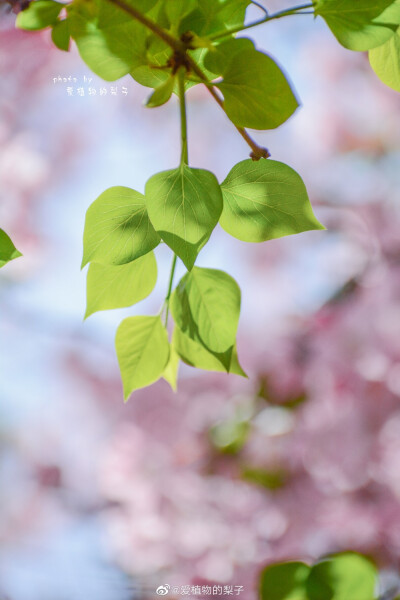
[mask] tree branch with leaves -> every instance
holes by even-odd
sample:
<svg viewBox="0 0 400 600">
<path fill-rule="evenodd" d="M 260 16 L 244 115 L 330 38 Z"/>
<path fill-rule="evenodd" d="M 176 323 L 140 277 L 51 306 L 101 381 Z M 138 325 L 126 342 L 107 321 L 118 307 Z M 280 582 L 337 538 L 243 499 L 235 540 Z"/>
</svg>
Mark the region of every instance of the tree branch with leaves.
<svg viewBox="0 0 400 600">
<path fill-rule="evenodd" d="M 146 184 L 144 194 L 131 188 L 117 186 L 104 191 L 87 210 L 82 267 L 88 264 L 86 317 L 97 311 L 132 306 L 151 294 L 157 279 L 157 266 L 154 251 L 162 241 L 172 250 L 172 266 L 165 298 L 157 316 L 130 316 L 119 325 L 116 337 L 116 347 L 126 400 L 135 391 L 164 377 L 175 390 L 179 361 L 203 369 L 245 375 L 238 359 L 236 337 L 240 314 L 241 292 L 233 277 L 221 271 L 196 266 L 197 257 L 209 240 L 218 222 L 229 235 L 249 243 L 259 243 L 285 236 L 324 228 L 314 214 L 303 180 L 289 165 L 269 159 L 270 152 L 258 144 L 246 130 L 275 130 L 295 113 L 299 105 L 296 93 L 279 65 L 270 55 L 258 49 L 250 38 L 236 36 L 255 27 L 288 17 L 310 15 L 323 18 L 339 42 L 351 51 L 369 51 L 372 68 L 382 80 L 395 89 L 400 89 L 400 4 L 395 0 L 319 0 L 272 13 L 255 2 L 265 13 L 258 21 L 247 23 L 245 18 L 249 0 L 77 0 L 66 5 L 52 0 L 34 0 L 17 15 L 17 27 L 32 31 L 51 28 L 53 42 L 60 50 L 68 51 L 73 39 L 83 60 L 95 74 L 107 81 L 113 81 L 129 74 L 138 83 L 153 89 L 146 105 L 153 110 L 177 95 L 182 147 L 178 168 L 153 175 Z M 189 143 L 186 113 L 186 93 L 193 85 L 204 85 L 251 149 L 250 157 L 234 165 L 221 184 L 212 172 L 190 166 L 188 154 Z M 174 276 L 178 259 L 188 270 L 174 289 Z M 0 258 L 4 246 L 11 242 L 0 237 Z"/>
</svg>

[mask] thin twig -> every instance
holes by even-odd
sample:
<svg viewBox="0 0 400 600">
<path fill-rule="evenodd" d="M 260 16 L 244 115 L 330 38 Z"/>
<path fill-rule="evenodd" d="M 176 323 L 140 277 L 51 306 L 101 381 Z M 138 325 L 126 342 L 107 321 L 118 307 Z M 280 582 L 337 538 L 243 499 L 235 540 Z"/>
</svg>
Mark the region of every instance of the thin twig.
<svg viewBox="0 0 400 600">
<path fill-rule="evenodd" d="M 239 33 L 246 30 L 257 26 L 270 21 L 282 18 L 282 17 L 300 14 L 310 14 L 301 11 L 303 11 L 314 7 L 314 3 L 309 3 L 307 4 L 299 5 L 299 6 L 288 9 L 283 10 L 271 15 L 267 13 L 264 18 L 253 22 L 247 25 L 241 26 L 236 27 L 228 30 L 222 31 L 210 36 L 209 38 L 212 42 L 234 34 Z"/>
<path fill-rule="evenodd" d="M 268 16 L 269 14 L 268 10 L 262 5 L 255 0 L 250 0 L 252 4 L 256 6 L 262 10 L 265 14 L 265 16 Z"/>
</svg>

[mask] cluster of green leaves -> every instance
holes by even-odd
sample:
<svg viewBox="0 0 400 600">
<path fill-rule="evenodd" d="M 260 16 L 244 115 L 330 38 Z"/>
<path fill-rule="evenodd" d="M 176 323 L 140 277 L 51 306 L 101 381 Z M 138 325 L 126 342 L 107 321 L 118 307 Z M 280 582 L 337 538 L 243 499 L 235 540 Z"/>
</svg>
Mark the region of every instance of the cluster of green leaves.
<svg viewBox="0 0 400 600">
<path fill-rule="evenodd" d="M 290 116 L 297 106 L 296 100 L 286 87 L 287 82 L 276 64 L 265 54 L 253 54 L 251 41 L 237 43 L 228 33 L 232 30 L 238 31 L 243 26 L 246 8 L 252 0 L 126 0 L 127 4 L 133 6 L 166 30 L 177 36 L 188 31 L 196 35 L 199 48 L 191 50 L 193 56 L 203 67 L 206 54 L 209 65 L 204 71 L 209 77 L 220 76 L 224 78 L 219 86 L 225 97 L 227 112 L 245 126 L 263 129 L 277 126 L 269 110 L 263 110 L 262 89 L 267 88 L 267 96 L 274 97 L 274 92 L 285 93 L 280 103 L 284 102 L 286 110 Z M 75 0 L 68 5 L 52 0 L 35 0 L 17 16 L 17 27 L 33 31 L 51 27 L 53 40 L 58 49 L 69 50 L 71 36 L 76 43 L 83 59 L 94 72 L 105 80 L 115 80 L 129 73 L 142 85 L 159 89 L 157 94 L 150 102 L 150 106 L 156 106 L 168 100 L 174 89 L 174 79 L 166 65 L 171 54 L 168 44 L 131 16 L 107 0 Z M 400 4 L 398 0 L 315 0 L 308 5 L 315 15 L 323 18 L 340 43 L 349 50 L 370 51 L 370 61 L 375 73 L 389 86 L 400 91 Z M 250 93 L 249 107 L 249 88 L 258 89 L 257 97 L 261 119 L 253 115 L 255 124 L 248 124 L 246 112 L 253 114 L 252 107 L 255 95 Z M 229 42 L 217 57 L 207 40 L 224 38 Z M 292 14 L 296 12 L 296 7 L 281 13 Z M 262 22 L 274 19 L 276 15 L 268 15 Z M 66 5 L 68 14 L 59 17 Z M 277 110 L 282 116 L 284 110 Z"/>
<path fill-rule="evenodd" d="M 88 209 L 85 223 L 83 267 L 90 262 L 87 280 L 87 316 L 100 310 L 131 306 L 150 294 L 156 284 L 157 270 L 153 249 L 163 240 L 182 261 L 188 270 L 167 300 L 175 325 L 170 343 L 160 315 L 151 317 L 130 317 L 122 322 L 117 332 L 116 345 L 124 386 L 125 399 L 135 390 L 156 381 L 168 369 L 168 379 L 175 388 L 176 377 L 171 375 L 171 361 L 177 367 L 177 357 L 188 364 L 199 368 L 245 375 L 238 361 L 236 344 L 241 298 L 239 286 L 230 276 L 222 271 L 194 266 L 197 256 L 208 240 L 218 221 L 227 232 L 241 240 L 259 242 L 303 231 L 322 228 L 314 215 L 303 183 L 298 174 L 286 165 L 273 161 L 252 162 L 249 158 L 236 165 L 221 185 L 211 172 L 182 165 L 176 169 L 156 174 L 146 183 L 144 195 L 129 188 L 115 187 L 104 192 Z"/>
<path fill-rule="evenodd" d="M 136 389 L 146 386 L 163 377 L 175 388 L 179 360 L 202 369 L 245 375 L 237 356 L 236 340 L 241 298 L 238 284 L 225 272 L 195 266 L 196 259 L 218 223 L 229 234 L 245 242 L 261 242 L 288 235 L 323 228 L 313 213 L 304 184 L 298 174 L 282 162 L 258 160 L 264 154 L 243 128 L 265 130 L 278 128 L 299 108 L 297 96 L 283 71 L 272 57 L 256 48 L 251 39 L 234 37 L 236 33 L 258 24 L 306 11 L 324 19 L 340 43 L 351 50 L 371 52 L 371 61 L 377 73 L 388 54 L 399 48 L 397 31 L 400 23 L 400 0 L 319 0 L 271 15 L 267 13 L 256 23 L 245 25 L 245 12 L 251 0 L 90 0 L 73 0 L 68 6 L 52 0 L 36 0 L 17 17 L 17 26 L 31 31 L 51 27 L 53 41 L 61 50 L 68 50 L 72 37 L 83 60 L 101 78 L 112 81 L 129 74 L 140 84 L 154 89 L 147 102 L 149 108 L 163 105 L 175 92 L 180 98 L 182 156 L 180 165 L 175 169 L 155 174 L 147 183 L 143 194 L 129 188 L 117 187 L 106 190 L 88 209 L 85 226 L 83 267 L 90 262 L 87 280 L 87 317 L 97 311 L 131 306 L 147 297 L 153 290 L 158 277 L 154 249 L 162 242 L 169 246 L 174 255 L 169 287 L 163 307 L 157 316 L 135 316 L 124 320 L 117 331 L 116 346 L 126 399 Z M 203 82 L 252 148 L 252 159 L 236 164 L 221 184 L 210 171 L 189 167 L 187 157 L 185 90 Z M 173 291 L 173 279 L 177 257 L 184 263 L 187 272 Z M 170 340 L 167 329 L 170 314 L 175 322 Z"/>
<path fill-rule="evenodd" d="M 376 567 L 365 557 L 357 553 L 347 552 L 331 556 L 310 566 L 302 562 L 289 562 L 270 565 L 262 571 L 259 590 L 260 600 L 376 600 L 377 594 L 378 573 Z"/>
<path fill-rule="evenodd" d="M 0 228 L 0 268 L 12 260 L 21 256 L 21 253 L 17 250 L 9 236 Z"/>
</svg>

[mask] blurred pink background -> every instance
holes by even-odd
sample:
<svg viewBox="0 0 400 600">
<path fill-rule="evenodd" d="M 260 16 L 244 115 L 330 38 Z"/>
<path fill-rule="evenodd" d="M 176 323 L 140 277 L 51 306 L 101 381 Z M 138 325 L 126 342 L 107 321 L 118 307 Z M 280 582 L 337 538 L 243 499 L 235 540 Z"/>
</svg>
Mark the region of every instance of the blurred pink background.
<svg viewBox="0 0 400 600">
<path fill-rule="evenodd" d="M 243 244 L 217 229 L 197 264 L 226 270 L 241 284 L 243 303 L 239 332 L 239 355 L 250 380 L 181 368 L 178 394 L 173 394 L 164 381 L 136 393 L 125 406 L 113 344 L 116 326 L 125 315 L 157 312 L 166 288 L 170 255 L 165 248 L 158 249 L 159 283 L 150 299 L 130 309 L 96 314 L 84 323 L 85 274 L 80 271 L 84 214 L 90 203 L 108 186 L 125 185 L 142 191 L 150 174 L 176 166 L 179 159 L 179 125 L 176 99 L 160 109 L 146 109 L 142 104 L 151 91 L 128 79 L 105 85 L 81 61 L 74 47 L 69 54 L 53 49 L 48 32 L 32 34 L 14 30 L 14 15 L 0 15 L 0 223 L 24 254 L 0 271 L 0 598 L 10 600 L 119 600 L 154 597 L 157 586 L 222 586 L 239 586 L 242 600 L 256 599 L 258 573 L 265 563 L 286 559 L 316 560 L 327 553 L 352 549 L 371 555 L 382 571 L 382 589 L 396 587 L 400 556 L 400 102 L 397 94 L 383 86 L 369 68 L 367 57 L 341 48 L 323 23 L 308 16 L 291 17 L 252 31 L 259 47 L 271 53 L 287 71 L 304 106 L 278 131 L 255 134 L 258 141 L 269 148 L 273 159 L 288 163 L 303 175 L 316 213 L 327 229 L 257 245 Z M 191 165 L 214 170 L 221 182 L 234 163 L 247 157 L 249 151 L 225 117 L 199 86 L 189 92 L 189 148 Z M 66 83 L 52 81 L 59 77 L 76 77 L 86 96 L 68 96 Z M 93 77 L 92 87 L 118 87 L 117 95 L 89 96 L 84 78 Z M 270 1 L 271 10 L 291 4 Z"/>
</svg>

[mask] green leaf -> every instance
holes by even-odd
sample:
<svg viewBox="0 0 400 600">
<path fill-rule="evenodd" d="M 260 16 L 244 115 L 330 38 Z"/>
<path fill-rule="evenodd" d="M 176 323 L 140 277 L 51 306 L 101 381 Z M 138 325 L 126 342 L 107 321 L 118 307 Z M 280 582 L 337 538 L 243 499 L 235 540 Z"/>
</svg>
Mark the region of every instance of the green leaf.
<svg viewBox="0 0 400 600">
<path fill-rule="evenodd" d="M 71 33 L 77 44 L 81 57 L 94 72 L 105 80 L 111 81 L 119 78 L 129 73 L 142 84 L 140 71 L 144 70 L 144 79 L 148 78 L 150 69 L 148 63 L 153 64 L 151 47 L 155 45 L 159 51 L 161 44 L 164 54 L 168 52 L 167 58 L 162 60 L 165 65 L 171 52 L 170 48 L 161 40 L 150 34 L 148 29 L 136 20 L 129 14 L 107 0 L 98 0 L 90 2 L 86 0 L 75 1 L 67 10 L 71 20 Z M 155 5 L 154 0 L 125 0 L 143 12 L 147 12 L 149 17 L 156 21 L 161 27 L 165 24 L 159 20 L 159 4 Z M 161 77 L 155 76 L 154 88 L 168 78 L 168 73 L 161 72 Z M 138 68 L 138 77 L 135 76 Z"/>
<path fill-rule="evenodd" d="M 332 32 L 340 43 L 348 49 L 356 51 L 365 51 L 380 46 L 390 38 L 400 23 L 400 1 L 394 0 L 316 0 L 315 7 L 315 14 L 323 17 Z"/>
<path fill-rule="evenodd" d="M 177 327 L 175 327 L 172 339 L 172 345 L 180 357 L 187 365 L 200 369 L 210 371 L 225 372 L 242 376 L 247 378 L 246 374 L 243 370 L 238 359 L 236 344 L 224 354 L 212 353 L 206 349 L 203 345 L 191 339 L 186 335 Z"/>
<path fill-rule="evenodd" d="M 142 13 L 148 13 L 154 8 L 158 1 L 159 0 L 125 0 L 126 4 L 130 5 Z M 117 6 L 109 6 L 111 1 L 107 0 L 97 0 L 100 7 L 100 12 L 104 17 L 108 17 L 112 15 L 111 8 L 113 8 L 122 15 L 126 15 L 126 19 L 132 20 L 133 17 L 125 11 Z M 107 25 L 106 20 L 104 18 L 104 26 L 111 26 L 114 22 L 109 21 Z M 102 26 L 101 20 L 98 25 Z"/>
<path fill-rule="evenodd" d="M 0 228 L 0 268 L 12 260 L 23 255 L 15 248 L 15 247 L 12 241 L 8 235 Z"/>
<path fill-rule="evenodd" d="M 239 320 L 241 297 L 240 289 L 235 280 L 226 273 L 218 270 L 195 267 L 181 279 L 172 295 L 170 302 L 171 312 L 176 323 L 181 330 L 193 340 L 199 342 L 212 352 L 223 353 L 230 349 L 234 344 Z"/>
<path fill-rule="evenodd" d="M 250 47 L 249 40 L 241 40 L 231 40 L 220 45 L 215 52 L 215 58 L 210 53 L 209 58 L 213 64 L 218 63 L 223 78 L 222 82 L 216 84 L 224 95 L 225 107 L 228 116 L 237 126 L 258 129 L 274 129 L 286 121 L 295 111 L 298 107 L 298 102 L 283 72 L 271 57 Z M 226 61 L 231 52 L 233 57 Z"/>
<path fill-rule="evenodd" d="M 250 0 L 201 0 L 197 9 L 181 22 L 180 33 L 187 31 L 192 31 L 201 36 L 205 37 L 209 35 L 243 25 L 245 17 L 246 8 L 250 4 Z"/>
<path fill-rule="evenodd" d="M 217 14 L 217 19 L 213 25 L 214 27 L 218 26 L 221 30 L 237 27 L 244 23 L 246 10 L 252 0 L 219 0 L 220 9 Z M 208 0 L 208 4 L 210 4 L 210 0 Z"/>
<path fill-rule="evenodd" d="M 70 35 L 68 19 L 64 19 L 55 23 L 52 29 L 52 40 L 56 47 L 64 51 L 69 51 L 70 43 Z"/>
<path fill-rule="evenodd" d="M 189 53 L 191 57 L 198 65 L 203 73 L 210 82 L 217 77 L 219 73 L 214 72 L 209 69 L 205 66 L 205 60 L 209 54 L 214 54 L 214 46 L 212 51 L 206 47 L 199 47 L 194 50 L 190 50 Z M 192 86 L 202 82 L 195 73 L 190 73 L 185 83 L 185 89 L 189 89 Z"/>
<path fill-rule="evenodd" d="M 168 382 L 174 392 L 177 388 L 178 369 L 179 369 L 180 358 L 178 354 L 173 346 L 171 346 L 170 351 L 170 355 L 168 363 L 162 375 L 163 378 Z"/>
<path fill-rule="evenodd" d="M 132 16 L 108 0 L 99 0 L 96 2 L 97 8 L 97 16 L 96 27 L 100 30 L 106 30 L 124 24 L 132 22 Z M 75 0 L 74 5 L 77 1 Z"/>
<path fill-rule="evenodd" d="M 376 598 L 375 591 L 377 580 L 377 573 L 376 569 L 372 563 L 364 557 L 355 553 L 343 553 L 316 564 L 312 569 L 307 582 L 307 589 L 309 600 L 320 600 L 323 598 L 329 600 L 355 600 L 359 598 L 363 600 L 373 600 Z"/>
<path fill-rule="evenodd" d="M 147 64 L 143 64 L 131 70 L 130 74 L 135 81 L 141 85 L 152 88 L 156 89 L 162 85 L 167 81 L 170 76 L 170 70 L 166 70 L 154 67 Z M 166 51 L 165 56 L 167 57 L 169 53 Z M 164 66 L 166 61 L 162 61 L 162 63 Z"/>
<path fill-rule="evenodd" d="M 111 266 L 93 262 L 89 267 L 87 277 L 87 305 L 85 318 L 98 311 L 128 307 L 138 303 L 149 295 L 154 289 L 157 279 L 157 265 L 154 253 L 151 252 L 127 264 L 116 266 Z"/>
<path fill-rule="evenodd" d="M 137 66 L 142 64 L 145 60 L 147 33 L 146 29 L 139 23 L 131 18 L 111 27 L 99 28 L 97 22 L 98 18 L 106 19 L 97 13 L 93 15 L 84 13 L 80 10 L 80 6 L 71 5 L 68 10 L 68 18 L 70 25 L 70 32 L 77 45 L 79 53 L 84 61 L 95 74 L 107 81 L 113 81 L 124 76 Z M 118 20 L 123 12 L 116 8 Z"/>
<path fill-rule="evenodd" d="M 164 9 L 167 17 L 170 23 L 174 25 L 179 25 L 180 21 L 187 15 L 198 7 L 198 0 L 185 0 L 184 2 L 181 0 L 165 0 L 164 5 Z"/>
<path fill-rule="evenodd" d="M 155 229 L 166 243 L 182 260 L 188 269 L 192 268 L 199 252 L 207 242 L 220 216 L 222 209 L 222 196 L 220 187 L 216 178 L 210 171 L 190 168 L 184 165 L 177 169 L 156 174 L 147 182 L 145 190 L 146 202 L 150 219 Z"/>
<path fill-rule="evenodd" d="M 315 217 L 303 181 L 295 171 L 285 164 L 270 160 L 263 160 L 256 162 L 249 159 L 236 164 L 221 185 L 224 201 L 224 207 L 220 220 L 220 224 L 226 232 L 243 241 L 250 242 L 260 242 L 310 230 L 319 230 L 324 228 Z"/>
<path fill-rule="evenodd" d="M 260 600 L 307 600 L 308 598 L 306 591 L 306 582 L 310 572 L 310 567 L 304 563 L 300 562 L 286 562 L 288 563 L 275 564 L 268 566 L 262 571 L 260 583 Z M 322 596 L 317 600 L 329 600 L 329 596 Z M 354 596 L 352 600 L 360 599 L 361 600 L 362 596 Z"/>
<path fill-rule="evenodd" d="M 104 191 L 92 204 L 86 214 L 84 237 L 84 248 L 82 268 L 90 261 L 94 261 L 109 265 L 120 265 L 128 263 L 146 254 L 159 244 L 160 239 L 150 222 L 147 213 L 144 196 L 138 192 L 129 188 L 116 186 Z"/>
<path fill-rule="evenodd" d="M 158 87 L 154 91 L 146 102 L 146 106 L 150 108 L 157 107 L 162 105 L 166 103 L 170 99 L 174 89 L 175 81 L 175 76 L 170 76 L 167 80 Z"/>
<path fill-rule="evenodd" d="M 168 362 L 170 352 L 167 332 L 158 316 L 136 316 L 125 319 L 120 325 L 116 334 L 116 350 L 123 383 L 124 399 L 127 400 L 131 393 L 136 390 L 147 386 L 155 382 L 161 377 Z"/>
<path fill-rule="evenodd" d="M 65 6 L 64 4 L 50 0 L 37 0 L 30 3 L 29 7 L 19 12 L 16 21 L 16 25 L 18 28 L 32 31 L 44 29 L 45 28 L 51 26 L 57 22 L 58 16 L 61 11 Z"/>
<path fill-rule="evenodd" d="M 219 44 L 214 50 L 207 53 L 204 60 L 205 67 L 211 72 L 219 75 L 223 74 L 227 67 L 228 63 L 234 60 L 237 55 L 245 51 L 254 51 L 255 49 L 253 41 L 247 38 L 232 38 Z"/>
<path fill-rule="evenodd" d="M 128 4 L 130 4 L 139 10 L 143 13 L 148 13 L 156 4 L 158 0 L 128 0 Z M 110 0 L 106 0 L 104 1 L 108 1 Z"/>
<path fill-rule="evenodd" d="M 391 88 L 400 92 L 400 30 L 398 30 L 396 34 L 389 39 L 386 43 L 381 46 L 369 51 L 369 57 L 370 63 L 372 68 L 381 81 Z"/>
<path fill-rule="evenodd" d="M 107 29 L 115 27 L 115 26 L 133 21 L 133 16 L 108 0 L 74 0 L 73 5 L 78 7 L 79 12 L 90 15 L 94 13 L 98 16 L 96 26 L 100 29 Z M 157 2 L 157 0 L 125 0 L 126 4 L 130 5 L 144 13 L 150 13 Z M 92 10 L 88 13 L 87 8 L 91 3 L 93 7 Z M 150 14 L 149 17 L 153 18 L 154 14 Z"/>
<path fill-rule="evenodd" d="M 130 73 L 134 80 L 144 86 L 156 88 L 167 81 L 171 74 L 171 69 L 166 67 L 172 52 L 170 47 L 160 39 L 150 35 L 146 40 L 146 47 L 141 59 L 137 61 Z"/>
</svg>

